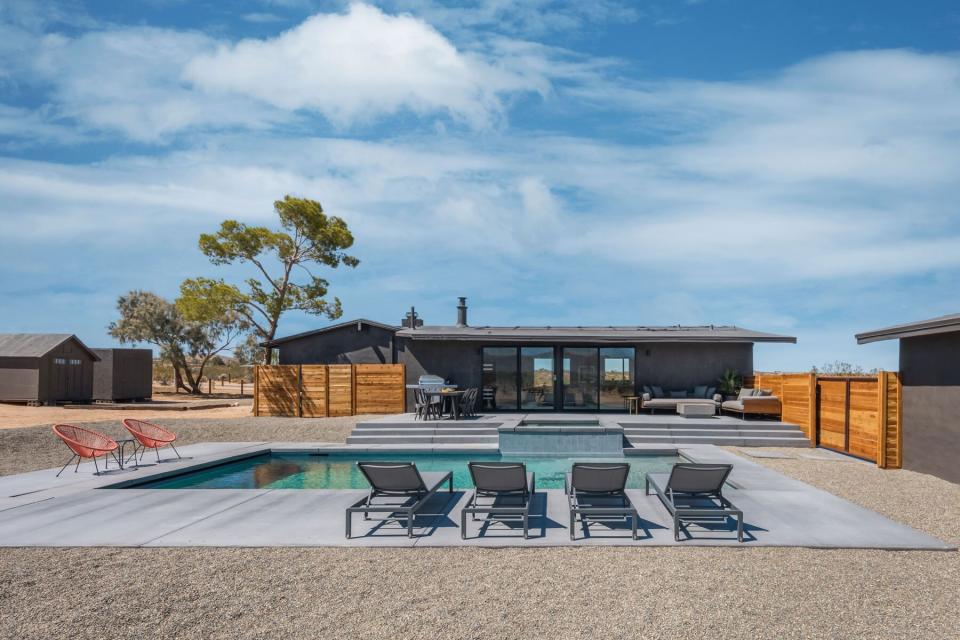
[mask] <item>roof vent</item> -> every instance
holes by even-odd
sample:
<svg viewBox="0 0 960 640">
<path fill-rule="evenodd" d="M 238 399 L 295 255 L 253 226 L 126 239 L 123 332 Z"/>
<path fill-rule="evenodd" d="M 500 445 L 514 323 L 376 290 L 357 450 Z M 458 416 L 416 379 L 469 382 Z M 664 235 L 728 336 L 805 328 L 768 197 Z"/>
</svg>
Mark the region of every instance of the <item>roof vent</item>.
<svg viewBox="0 0 960 640">
<path fill-rule="evenodd" d="M 467 314 L 466 297 L 458 297 L 459 303 L 457 307 L 457 327 L 467 327 Z"/>
</svg>

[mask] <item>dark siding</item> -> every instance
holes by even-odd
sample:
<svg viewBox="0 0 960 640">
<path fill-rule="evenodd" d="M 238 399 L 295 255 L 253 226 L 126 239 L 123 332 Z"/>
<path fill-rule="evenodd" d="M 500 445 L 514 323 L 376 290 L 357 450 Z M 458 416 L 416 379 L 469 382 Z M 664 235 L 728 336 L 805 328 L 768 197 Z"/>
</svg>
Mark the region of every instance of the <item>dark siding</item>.
<svg viewBox="0 0 960 640">
<path fill-rule="evenodd" d="M 960 332 L 900 339 L 900 364 L 903 388 L 902 416 L 903 420 L 903 468 L 931 474 L 960 484 L 960 465 L 956 464 L 960 456 L 960 405 Z"/>
<path fill-rule="evenodd" d="M 353 324 L 323 333 L 285 342 L 278 346 L 280 364 L 393 364 L 393 332 L 381 328 L 368 325 L 361 325 L 361 330 L 357 331 L 357 325 Z"/>
<path fill-rule="evenodd" d="M 151 349 L 95 349 L 93 350 L 102 360 L 94 363 L 93 384 L 93 398 L 97 400 L 134 400 L 150 398 L 152 394 L 152 377 L 153 355 Z"/>
<path fill-rule="evenodd" d="M 438 375 L 463 388 L 480 387 L 482 373 L 481 344 L 472 342 L 415 341 L 398 339 L 398 362 L 405 365 L 407 384 L 416 384 L 420 376 L 426 374 Z M 407 407 L 414 406 L 412 391 L 408 391 Z"/>
<path fill-rule="evenodd" d="M 41 359 L 41 384 L 39 401 L 50 403 L 61 401 L 88 402 L 93 398 L 93 358 L 74 339 L 70 339 L 52 350 Z M 63 358 L 68 364 L 56 364 L 56 358 Z M 80 360 L 80 365 L 70 365 L 69 360 Z M 47 375 L 42 375 L 45 369 Z"/>
<path fill-rule="evenodd" d="M 38 358 L 12 357 L 0 357 L 0 400 L 11 401 L 33 401 L 38 399 L 39 379 L 39 374 L 38 370 L 39 362 Z"/>
<path fill-rule="evenodd" d="M 715 386 L 719 377 L 729 368 L 737 371 L 742 375 L 749 375 L 753 373 L 753 343 L 642 343 L 637 345 L 635 380 L 638 386 L 647 385 L 656 385 L 672 390 L 688 389 L 697 385 Z"/>
</svg>

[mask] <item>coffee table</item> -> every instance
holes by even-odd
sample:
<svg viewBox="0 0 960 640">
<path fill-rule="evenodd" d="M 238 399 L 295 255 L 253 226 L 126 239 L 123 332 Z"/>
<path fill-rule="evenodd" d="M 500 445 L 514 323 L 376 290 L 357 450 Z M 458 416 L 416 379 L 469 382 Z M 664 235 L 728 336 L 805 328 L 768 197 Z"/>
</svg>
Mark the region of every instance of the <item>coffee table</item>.
<svg viewBox="0 0 960 640">
<path fill-rule="evenodd" d="M 677 414 L 686 418 L 705 417 L 713 417 L 716 413 L 716 406 L 714 402 L 683 402 L 677 404 Z"/>
</svg>

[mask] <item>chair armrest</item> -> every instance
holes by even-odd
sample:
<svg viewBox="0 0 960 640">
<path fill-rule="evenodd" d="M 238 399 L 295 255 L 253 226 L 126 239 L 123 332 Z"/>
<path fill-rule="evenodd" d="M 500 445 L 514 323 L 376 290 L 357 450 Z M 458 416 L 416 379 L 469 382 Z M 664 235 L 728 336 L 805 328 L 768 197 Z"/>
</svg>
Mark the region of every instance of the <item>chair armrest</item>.
<svg viewBox="0 0 960 640">
<path fill-rule="evenodd" d="M 651 400 L 652 397 L 650 393 L 644 393 L 643 392 L 642 397 L 643 402 L 647 402 L 647 401 Z"/>
<path fill-rule="evenodd" d="M 722 403 L 723 401 L 723 396 L 720 394 L 714 394 L 713 397 L 713 401 L 718 403 Z"/>
</svg>

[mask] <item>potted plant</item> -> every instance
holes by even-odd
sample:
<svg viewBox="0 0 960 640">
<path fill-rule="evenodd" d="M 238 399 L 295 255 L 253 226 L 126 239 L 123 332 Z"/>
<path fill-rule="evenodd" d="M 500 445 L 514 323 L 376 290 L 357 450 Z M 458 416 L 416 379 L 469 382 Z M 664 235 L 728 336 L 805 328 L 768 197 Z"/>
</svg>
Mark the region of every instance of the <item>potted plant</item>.
<svg viewBox="0 0 960 640">
<path fill-rule="evenodd" d="M 728 368 L 718 380 L 718 386 L 719 392 L 723 395 L 725 400 L 729 400 L 736 399 L 736 396 L 742 386 L 742 376 L 735 370 Z"/>
</svg>

